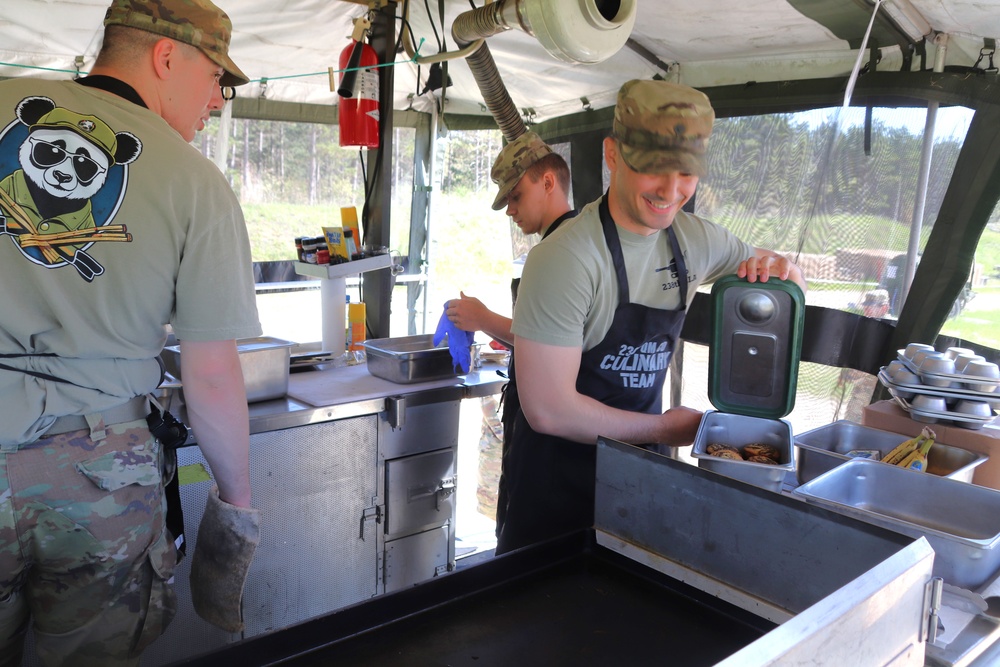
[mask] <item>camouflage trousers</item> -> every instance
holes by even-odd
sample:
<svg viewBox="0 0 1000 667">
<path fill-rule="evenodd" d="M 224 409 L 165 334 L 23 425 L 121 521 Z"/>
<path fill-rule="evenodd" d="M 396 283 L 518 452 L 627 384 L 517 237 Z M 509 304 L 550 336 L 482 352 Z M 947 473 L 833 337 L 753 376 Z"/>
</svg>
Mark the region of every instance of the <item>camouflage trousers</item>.
<svg viewBox="0 0 1000 667">
<path fill-rule="evenodd" d="M 491 519 L 496 519 L 498 489 L 501 470 L 503 439 L 503 425 L 501 421 L 498 396 L 492 395 L 481 398 L 483 416 L 479 452 L 477 495 L 477 509 L 479 513 Z"/>
<path fill-rule="evenodd" d="M 137 665 L 140 652 L 166 629 L 174 614 L 174 594 L 169 583 L 175 563 L 175 549 L 165 528 L 165 502 L 161 477 L 161 451 L 143 419 L 100 429 L 74 431 L 43 439 L 14 451 L 0 453 L 0 667 L 19 666 L 28 622 L 32 620 L 38 659 L 45 665 L 90 666 Z"/>
</svg>

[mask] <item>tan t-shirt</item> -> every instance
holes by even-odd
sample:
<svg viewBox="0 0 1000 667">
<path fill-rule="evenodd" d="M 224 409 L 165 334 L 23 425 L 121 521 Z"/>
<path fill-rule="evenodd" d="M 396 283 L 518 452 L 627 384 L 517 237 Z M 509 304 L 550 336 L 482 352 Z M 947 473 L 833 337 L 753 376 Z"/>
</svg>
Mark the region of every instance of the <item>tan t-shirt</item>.
<svg viewBox="0 0 1000 667">
<path fill-rule="evenodd" d="M 17 204 L 3 204 L 7 235 L 0 236 L 0 355 L 28 355 L 0 359 L 3 364 L 63 378 L 73 384 L 50 381 L 16 371 L 0 370 L 0 446 L 29 443 L 59 415 L 98 412 L 155 389 L 161 376 L 157 358 L 166 339 L 165 325 L 170 323 L 179 339 L 208 341 L 260 335 L 247 233 L 239 203 L 221 172 L 154 113 L 110 94 L 68 81 L 46 81 L 24 78 L 0 83 L 0 186 Z M 23 240 L 26 231 L 10 209 L 18 209 L 41 238 L 50 233 L 79 234 L 72 245 L 61 244 L 62 254 L 44 253 Z"/>
<path fill-rule="evenodd" d="M 554 346 L 592 348 L 604 338 L 611 325 L 618 302 L 617 285 L 612 258 L 603 234 L 598 208 L 600 199 L 586 206 L 571 223 L 561 227 L 530 250 L 525 264 L 511 329 L 516 336 Z M 689 304 L 700 284 L 712 282 L 736 271 L 740 262 L 754 255 L 754 249 L 721 226 L 691 214 L 680 211 L 672 224 L 687 265 Z M 680 306 L 679 278 L 665 231 L 648 236 L 637 235 L 616 226 L 621 243 L 632 302 L 656 308 L 674 310 Z"/>
</svg>

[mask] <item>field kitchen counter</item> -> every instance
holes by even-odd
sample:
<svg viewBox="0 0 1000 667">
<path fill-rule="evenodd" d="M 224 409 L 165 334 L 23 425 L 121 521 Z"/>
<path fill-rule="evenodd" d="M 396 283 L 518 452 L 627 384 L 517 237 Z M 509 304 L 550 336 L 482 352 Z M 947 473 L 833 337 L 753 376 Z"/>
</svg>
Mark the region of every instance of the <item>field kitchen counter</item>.
<svg viewBox="0 0 1000 667">
<path fill-rule="evenodd" d="M 196 616 L 190 599 L 189 568 L 211 480 L 199 448 L 190 445 L 177 450 L 188 556 L 179 563 L 175 576 L 179 613 L 168 629 L 143 655 L 142 666 L 169 664 L 225 647 L 244 639 L 269 633 L 435 578 L 455 568 L 455 497 L 460 406 L 462 400 L 499 393 L 506 382 L 506 365 L 488 362 L 469 374 L 427 382 L 398 384 L 372 376 L 364 364 L 291 373 L 286 397 L 249 404 L 251 436 L 250 467 L 255 506 L 261 510 L 261 539 L 245 585 L 243 605 L 246 630 L 241 636 L 217 629 Z"/>
<path fill-rule="evenodd" d="M 364 364 L 312 371 L 294 372 L 290 375 L 288 393 L 282 398 L 249 404 L 251 433 L 258 433 L 385 411 L 388 400 L 403 396 L 412 404 L 418 405 L 433 402 L 481 397 L 499 393 L 506 381 L 506 365 L 486 362 L 481 367 L 467 374 L 448 379 L 408 384 L 398 384 L 371 375 Z"/>
<path fill-rule="evenodd" d="M 282 664 L 303 666 L 490 665 L 538 666 L 667 664 L 727 667 L 881 665 L 916 667 L 925 665 L 922 639 L 930 623 L 926 594 L 933 554 L 925 539 L 913 540 L 630 445 L 600 439 L 597 446 L 597 509 L 594 529 L 530 546 L 435 578 L 185 662 L 191 666 L 227 664 Z"/>
</svg>

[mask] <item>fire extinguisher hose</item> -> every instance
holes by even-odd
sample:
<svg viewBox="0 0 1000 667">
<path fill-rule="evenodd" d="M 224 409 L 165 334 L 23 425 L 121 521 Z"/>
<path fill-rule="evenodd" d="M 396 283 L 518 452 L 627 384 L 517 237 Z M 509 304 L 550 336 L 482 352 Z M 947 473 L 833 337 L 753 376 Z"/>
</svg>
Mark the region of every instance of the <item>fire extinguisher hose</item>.
<svg viewBox="0 0 1000 667">
<path fill-rule="evenodd" d="M 355 41 L 348 62 L 347 67 L 344 73 L 337 91 L 338 95 L 345 98 L 351 98 L 354 96 L 358 70 L 363 48 L 363 43 L 359 41 Z"/>
</svg>

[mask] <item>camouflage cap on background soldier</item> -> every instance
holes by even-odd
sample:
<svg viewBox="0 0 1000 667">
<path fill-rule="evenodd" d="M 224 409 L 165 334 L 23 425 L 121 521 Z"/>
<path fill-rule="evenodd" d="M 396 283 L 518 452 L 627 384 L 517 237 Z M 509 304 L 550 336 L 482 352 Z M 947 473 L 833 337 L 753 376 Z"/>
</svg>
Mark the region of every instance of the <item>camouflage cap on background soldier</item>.
<svg viewBox="0 0 1000 667">
<path fill-rule="evenodd" d="M 504 147 L 494 162 L 491 172 L 491 178 L 499 187 L 499 191 L 492 205 L 492 210 L 500 210 L 505 208 L 507 204 L 507 196 L 528 170 L 540 159 L 553 152 L 551 148 L 535 132 L 527 131 Z"/>
<path fill-rule="evenodd" d="M 615 110 L 612 136 L 620 142 L 622 159 L 633 171 L 652 174 L 675 171 L 703 177 L 707 171 L 707 147 L 715 116 L 707 95 L 687 86 L 656 80 L 632 80 L 624 83 L 619 92 Z"/>
<path fill-rule="evenodd" d="M 232 24 L 227 14 L 208 0 L 113 0 L 105 15 L 104 25 L 122 25 L 158 34 L 194 46 L 200 50 L 213 62 L 225 70 L 220 83 L 224 86 L 238 86 L 248 83 L 249 79 L 235 64 L 228 53 L 232 30 Z"/>
</svg>

